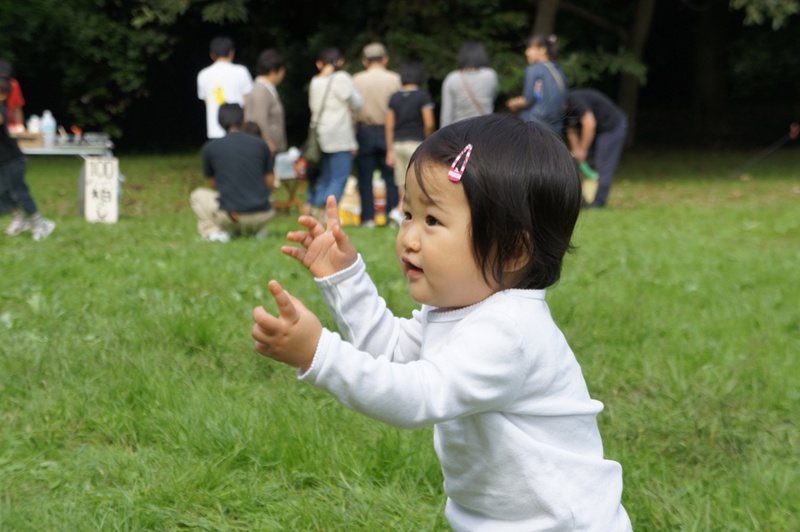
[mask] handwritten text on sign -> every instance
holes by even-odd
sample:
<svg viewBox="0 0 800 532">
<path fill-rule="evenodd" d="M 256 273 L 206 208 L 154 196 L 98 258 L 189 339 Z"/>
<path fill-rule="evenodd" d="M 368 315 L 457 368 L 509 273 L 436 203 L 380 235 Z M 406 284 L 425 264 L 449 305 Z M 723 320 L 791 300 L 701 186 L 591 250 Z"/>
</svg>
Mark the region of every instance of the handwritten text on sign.
<svg viewBox="0 0 800 532">
<path fill-rule="evenodd" d="M 87 222 L 116 223 L 118 219 L 118 200 L 119 174 L 118 159 L 109 157 L 87 157 L 85 165 L 85 189 L 84 194 L 85 202 L 84 211 Z"/>
</svg>

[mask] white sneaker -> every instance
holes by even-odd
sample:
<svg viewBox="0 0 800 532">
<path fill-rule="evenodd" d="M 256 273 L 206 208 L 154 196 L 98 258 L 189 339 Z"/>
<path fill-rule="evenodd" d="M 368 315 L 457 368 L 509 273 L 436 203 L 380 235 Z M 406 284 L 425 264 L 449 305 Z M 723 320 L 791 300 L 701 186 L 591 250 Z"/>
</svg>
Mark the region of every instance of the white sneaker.
<svg viewBox="0 0 800 532">
<path fill-rule="evenodd" d="M 11 222 L 4 232 L 7 236 L 15 236 L 32 229 L 32 225 L 30 221 L 24 215 L 18 214 L 14 214 Z"/>
<path fill-rule="evenodd" d="M 401 211 L 397 209 L 392 209 L 389 214 L 388 218 L 389 218 L 391 224 L 396 226 L 400 226 L 405 219 L 405 215 Z"/>
<path fill-rule="evenodd" d="M 230 241 L 230 237 L 229 233 L 222 231 L 216 232 L 210 234 L 205 237 L 205 240 L 209 242 L 215 242 L 226 243 Z"/>
<path fill-rule="evenodd" d="M 377 223 L 373 220 L 367 220 L 360 223 L 360 227 L 365 228 L 375 228 Z"/>
<path fill-rule="evenodd" d="M 39 241 L 43 240 L 49 236 L 56 227 L 56 223 L 48 219 L 42 217 L 36 221 L 33 225 L 32 230 L 32 237 L 34 241 Z"/>
</svg>

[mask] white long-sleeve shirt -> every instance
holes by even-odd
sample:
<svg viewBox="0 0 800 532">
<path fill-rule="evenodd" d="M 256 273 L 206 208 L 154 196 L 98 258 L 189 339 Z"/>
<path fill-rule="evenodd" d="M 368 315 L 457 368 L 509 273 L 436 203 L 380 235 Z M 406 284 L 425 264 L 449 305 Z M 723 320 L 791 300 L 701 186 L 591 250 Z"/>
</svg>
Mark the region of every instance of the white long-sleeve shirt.
<svg viewBox="0 0 800 532">
<path fill-rule="evenodd" d="M 454 530 L 566 530 L 626 531 L 632 528 L 621 502 L 622 472 L 619 463 L 605 459 L 596 418 L 603 404 L 590 398 L 580 368 L 568 344 L 551 317 L 542 290 L 505 290 L 467 308 L 444 312 L 424 305 L 411 319 L 396 318 L 388 310 L 360 259 L 351 268 L 317 280 L 347 342 L 336 333 L 324 329 L 311 367 L 300 378 L 334 395 L 344 406 L 394 426 L 410 428 L 434 425 L 434 445 L 442 466 L 447 503 L 446 516 Z"/>
</svg>

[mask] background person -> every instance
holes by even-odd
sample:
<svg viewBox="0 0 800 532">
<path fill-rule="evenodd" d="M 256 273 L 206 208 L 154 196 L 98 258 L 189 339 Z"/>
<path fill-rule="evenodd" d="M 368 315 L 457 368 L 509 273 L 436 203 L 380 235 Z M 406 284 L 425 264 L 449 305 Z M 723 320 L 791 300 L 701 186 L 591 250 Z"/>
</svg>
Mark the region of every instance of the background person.
<svg viewBox="0 0 800 532">
<path fill-rule="evenodd" d="M 547 125 L 558 134 L 563 134 L 564 104 L 566 91 L 568 87 L 565 75 L 557 63 L 558 55 L 558 45 L 556 36 L 533 35 L 526 42 L 525 56 L 528 63 L 525 72 L 522 95 L 509 99 L 506 104 L 509 110 L 516 113 L 525 121 L 537 121 Z"/>
<path fill-rule="evenodd" d="M 4 59 L 0 59 L 0 78 L 8 79 L 11 87 L 9 95 L 6 103 L 7 111 L 7 127 L 11 133 L 17 132 L 25 130 L 25 124 L 24 109 L 25 101 L 21 87 L 18 81 L 14 76 L 14 71 L 12 63 Z"/>
<path fill-rule="evenodd" d="M 39 241 L 48 237 L 56 227 L 55 222 L 43 217 L 39 212 L 35 201 L 30 193 L 29 188 L 25 180 L 26 160 L 15 139 L 10 136 L 8 129 L 7 104 L 12 89 L 9 79 L 0 77 L 0 198 L 11 211 L 12 219 L 4 234 L 10 236 L 15 236 L 31 229 L 33 240 Z"/>
<path fill-rule="evenodd" d="M 595 89 L 581 88 L 569 90 L 566 96 L 566 110 L 567 140 L 574 159 L 579 163 L 593 159 L 593 166 L 599 175 L 597 191 L 594 199 L 588 206 L 595 207 L 602 207 L 606 205 L 616 171 L 627 137 L 628 120 L 625 112 L 603 93 Z"/>
<path fill-rule="evenodd" d="M 386 164 L 394 169 L 394 180 L 399 192 L 398 206 L 389 212 L 388 216 L 391 222 L 400 225 L 405 217 L 402 210 L 406 173 L 412 154 L 425 138 L 431 135 L 435 129 L 434 100 L 428 91 L 421 88 L 424 82 L 424 72 L 421 62 L 414 61 L 401 64 L 400 71 L 402 89 L 391 96 L 387 110 L 385 132 L 387 149 Z"/>
<path fill-rule="evenodd" d="M 219 125 L 218 116 L 219 107 L 225 103 L 244 105 L 246 95 L 252 90 L 253 84 L 252 76 L 246 67 L 233 63 L 235 52 L 233 40 L 225 36 L 218 36 L 211 40 L 209 50 L 213 63 L 199 72 L 197 78 L 198 98 L 205 102 L 207 123 L 207 137 L 210 139 L 223 137 L 225 133 L 224 129 Z"/>
<path fill-rule="evenodd" d="M 261 52 L 257 61 L 255 82 L 251 91 L 245 98 L 245 121 L 255 123 L 259 126 L 262 138 L 267 143 L 273 155 L 287 150 L 287 137 L 285 123 L 285 111 L 277 87 L 284 79 L 286 72 L 286 63 L 284 58 L 277 50 L 268 49 Z"/>
<path fill-rule="evenodd" d="M 458 57 L 458 69 L 449 73 L 444 79 L 441 89 L 441 106 L 439 127 L 443 127 L 462 119 L 493 113 L 495 101 L 499 87 L 496 71 L 489 66 L 489 56 L 483 44 L 477 41 L 468 41 L 461 47 Z"/>
<path fill-rule="evenodd" d="M 355 137 L 353 112 L 361 106 L 363 99 L 356 87 L 350 74 L 342 70 L 344 60 L 338 48 L 329 46 L 321 51 L 316 63 L 319 73 L 313 77 L 309 86 L 309 106 L 313 121 L 317 122 L 317 133 L 322 155 L 319 171 L 314 187 L 309 189 L 309 205 L 323 216 L 326 197 L 333 195 L 338 201 L 343 194 L 347 180 L 352 170 L 354 152 L 359 148 Z"/>
<path fill-rule="evenodd" d="M 273 280 L 268 285 L 279 310 L 275 316 L 256 306 L 251 331 L 258 352 L 299 369 L 299 378 L 333 395 L 342 404 L 373 419 L 402 428 L 432 427 L 447 496 L 445 515 L 454 531 L 582 530 L 628 532 L 632 526 L 621 501 L 623 480 L 621 464 L 605 458 L 597 418 L 604 405 L 591 398 L 577 358 L 552 317 L 545 299 L 546 289 L 558 281 L 580 210 L 581 187 L 575 166 L 563 141 L 543 125 L 527 123 L 506 113 L 461 120 L 436 132 L 418 148 L 411 163 L 404 205 L 406 217 L 396 237 L 396 252 L 412 298 L 422 306 L 407 319 L 393 316 L 368 274 L 365 263 L 341 227 L 334 199 L 329 199 L 327 228 L 309 216 L 299 218 L 306 231 L 289 232 L 288 239 L 301 246 L 283 246 L 283 252 L 301 262 L 315 279 L 343 335 L 324 329 L 317 317 Z"/>
<path fill-rule="evenodd" d="M 7 128 L 10 135 L 25 130 L 24 115 L 23 107 L 26 103 L 19 83 L 14 77 L 14 73 L 12 63 L 4 59 L 0 59 L 0 78 L 5 79 L 9 82 L 10 86 L 9 94 L 5 101 Z M 19 206 L 12 197 L 10 190 L 0 193 L 0 214 L 10 211 L 19 213 Z M 16 225 L 12 220 L 12 225 L 6 230 L 15 235 L 18 229 L 25 227 L 24 218 L 16 217 Z"/>
<path fill-rule="evenodd" d="M 208 181 L 208 187 L 195 188 L 190 197 L 190 204 L 198 219 L 198 231 L 205 240 L 213 242 L 228 242 L 232 236 L 254 234 L 258 238 L 265 237 L 267 224 L 275 215 L 270 199 L 274 176 L 272 172 L 273 160 L 270 150 L 261 137 L 242 131 L 244 112 L 239 104 L 222 104 L 218 110 L 219 122 L 226 132 L 225 137 L 210 140 L 203 146 L 202 155 L 203 172 Z"/>
<path fill-rule="evenodd" d="M 402 87 L 400 75 L 387 69 L 389 58 L 385 47 L 382 43 L 374 42 L 366 45 L 363 49 L 363 70 L 355 74 L 353 78 L 356 87 L 363 97 L 363 104 L 355 113 L 357 125 L 356 139 L 358 144 L 358 153 L 356 159 L 358 174 L 358 188 L 361 201 L 361 225 L 367 227 L 375 227 L 375 214 L 373 188 L 373 174 L 377 169 L 386 184 L 386 213 L 396 208 L 399 200 L 398 190 L 393 175 L 393 169 L 386 163 L 387 145 L 385 133 L 386 112 L 390 97 Z"/>
</svg>

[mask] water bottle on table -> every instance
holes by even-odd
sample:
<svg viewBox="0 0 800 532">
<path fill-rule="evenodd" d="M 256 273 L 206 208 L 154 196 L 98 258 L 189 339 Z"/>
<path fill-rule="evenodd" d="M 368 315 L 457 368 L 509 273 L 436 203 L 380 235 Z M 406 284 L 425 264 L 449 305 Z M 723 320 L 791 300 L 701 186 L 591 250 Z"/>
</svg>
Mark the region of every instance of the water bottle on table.
<svg viewBox="0 0 800 532">
<path fill-rule="evenodd" d="M 56 132 L 57 126 L 56 122 L 50 110 L 44 110 L 41 120 L 41 129 L 44 148 L 51 149 L 55 147 Z"/>
</svg>

